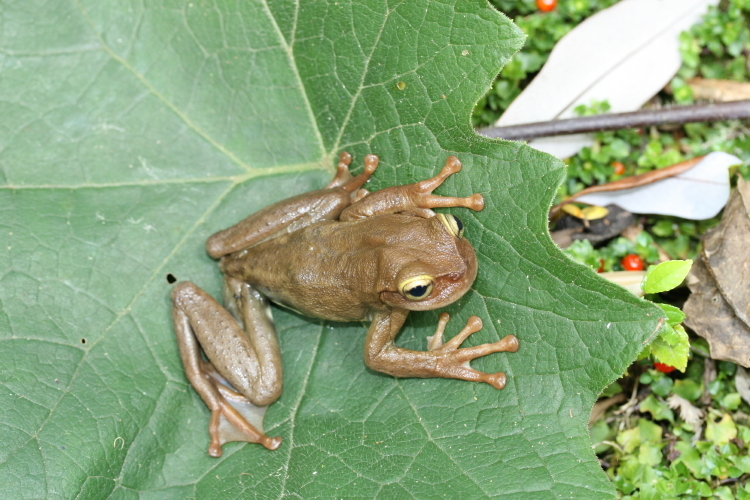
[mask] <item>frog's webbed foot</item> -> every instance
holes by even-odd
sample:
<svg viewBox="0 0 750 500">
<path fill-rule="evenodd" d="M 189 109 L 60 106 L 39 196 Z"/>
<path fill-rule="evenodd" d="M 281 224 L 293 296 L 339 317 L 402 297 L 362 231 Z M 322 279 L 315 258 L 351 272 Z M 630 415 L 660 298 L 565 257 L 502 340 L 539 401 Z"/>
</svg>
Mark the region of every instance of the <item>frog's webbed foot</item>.
<svg viewBox="0 0 750 500">
<path fill-rule="evenodd" d="M 399 377 L 417 377 L 424 378 L 433 377 L 452 378 L 470 381 L 479 381 L 487 383 L 498 389 L 505 387 L 506 377 L 504 373 L 500 372 L 489 374 L 475 370 L 468 365 L 471 360 L 496 352 L 516 352 L 519 347 L 517 337 L 509 335 L 497 342 L 462 348 L 460 346 L 469 336 L 482 328 L 481 319 L 475 316 L 470 317 L 465 327 L 447 343 L 443 343 L 443 334 L 450 317 L 447 313 L 442 313 L 434 335 L 428 338 L 428 351 L 414 351 L 396 346 L 393 341 L 404 323 L 409 311 L 394 309 L 393 311 L 376 314 L 368 332 L 365 348 L 365 361 L 370 368 Z"/>
<path fill-rule="evenodd" d="M 252 342 L 232 315 L 207 293 L 192 283 L 183 282 L 176 285 L 172 292 L 174 325 L 181 357 L 187 378 L 211 412 L 209 427 L 210 440 L 209 455 L 216 457 L 222 456 L 222 445 L 231 441 L 241 441 L 258 443 L 271 450 L 278 448 L 282 442 L 280 437 L 268 437 L 263 431 L 263 417 L 267 407 L 280 393 L 280 368 L 275 361 L 277 347 L 268 345 L 270 340 L 264 337 L 263 332 L 251 332 Z M 228 374 L 220 374 L 212 363 L 203 359 L 198 338 L 203 339 L 207 356 L 217 359 L 216 352 L 224 349 L 243 358 L 239 361 L 230 358 L 222 362 L 224 366 L 232 365 L 240 374 L 231 378 Z M 257 399 L 256 403 L 229 387 L 230 383 Z M 264 305 L 251 303 L 242 310 Z M 217 339 L 223 340 L 220 346 L 210 345 Z M 264 355 L 263 351 L 269 351 L 271 355 Z"/>
<path fill-rule="evenodd" d="M 440 173 L 432 178 L 408 185 L 388 187 L 364 196 L 357 197 L 352 205 L 345 209 L 340 216 L 340 220 L 346 221 L 387 214 L 402 213 L 416 215 L 427 218 L 436 215 L 431 209 L 441 207 L 464 207 L 480 212 L 484 206 L 484 200 L 481 194 L 476 193 L 467 197 L 453 197 L 441 196 L 432 194 L 449 176 L 460 171 L 462 167 L 460 160 L 454 156 L 449 156 Z"/>
<path fill-rule="evenodd" d="M 349 169 L 352 159 L 352 155 L 345 151 L 340 154 L 337 168 L 337 172 L 333 179 L 326 187 L 328 189 L 340 187 L 348 192 L 353 193 L 363 186 L 369 179 L 375 171 L 379 163 L 379 159 L 377 155 L 370 154 L 365 156 L 363 172 L 356 176 L 352 176 Z"/>
<path fill-rule="evenodd" d="M 264 417 L 268 406 L 258 406 L 249 401 L 246 397 L 230 388 L 227 381 L 220 375 L 210 363 L 200 360 L 204 377 L 214 386 L 208 390 L 210 399 L 213 403 L 207 405 L 211 411 L 211 417 L 209 423 L 209 431 L 210 441 L 208 453 L 213 457 L 220 457 L 222 453 L 222 446 L 226 443 L 235 441 L 257 443 L 270 450 L 276 450 L 282 443 L 282 437 L 270 438 L 262 432 Z M 196 390 L 206 400 L 196 386 Z"/>
<path fill-rule="evenodd" d="M 433 195 L 432 192 L 438 187 L 450 176 L 461 171 L 462 165 L 459 159 L 452 155 L 447 158 L 444 166 L 438 174 L 432 178 L 415 183 L 404 187 L 408 187 L 412 193 L 412 197 L 415 207 L 426 208 L 449 207 L 463 207 L 471 209 L 475 211 L 481 211 L 484 207 L 484 200 L 481 194 L 477 193 L 467 197 L 458 198 Z"/>
<path fill-rule="evenodd" d="M 496 352 L 517 352 L 519 345 L 517 338 L 513 335 L 508 335 L 499 341 L 466 348 L 460 348 L 461 344 L 472 334 L 482 329 L 482 320 L 476 316 L 471 316 L 462 330 L 447 343 L 443 343 L 443 335 L 450 317 L 448 313 L 443 312 L 440 316 L 435 334 L 428 337 L 428 351 L 439 354 L 438 363 L 441 376 L 471 381 L 480 381 L 488 383 L 497 389 L 503 389 L 506 384 L 506 376 L 504 372 L 499 372 L 490 374 L 478 371 L 470 367 L 469 362 L 474 359 Z"/>
</svg>

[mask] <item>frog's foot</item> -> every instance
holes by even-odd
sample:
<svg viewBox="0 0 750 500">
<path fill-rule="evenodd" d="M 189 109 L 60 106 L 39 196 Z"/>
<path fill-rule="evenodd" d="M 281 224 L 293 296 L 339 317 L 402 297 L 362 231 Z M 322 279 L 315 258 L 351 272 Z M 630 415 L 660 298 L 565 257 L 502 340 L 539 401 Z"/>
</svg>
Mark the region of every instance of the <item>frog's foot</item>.
<svg viewBox="0 0 750 500">
<path fill-rule="evenodd" d="M 430 209 L 440 207 L 464 207 L 480 212 L 484 206 L 484 200 L 481 194 L 476 193 L 467 197 L 452 197 L 433 195 L 432 192 L 437 188 L 451 175 L 460 171 L 462 167 L 460 160 L 454 156 L 449 156 L 443 168 L 439 174 L 432 178 L 412 184 L 388 187 L 366 195 L 356 197 L 353 203 L 343 211 L 339 217 L 341 221 L 350 221 L 379 215 L 400 213 L 416 215 L 426 218 L 434 217 L 435 213 Z"/>
<path fill-rule="evenodd" d="M 481 194 L 476 193 L 470 196 L 461 198 L 433 195 L 432 192 L 438 187 L 450 176 L 461 171 L 462 165 L 459 159 L 455 156 L 451 155 L 447 159 L 444 166 L 439 173 L 435 177 L 407 186 L 411 189 L 414 205 L 421 208 L 454 207 L 463 207 L 471 209 L 475 211 L 481 211 L 484 207 L 484 200 Z"/>
<path fill-rule="evenodd" d="M 282 444 L 282 437 L 268 437 L 263 431 L 263 421 L 267 406 L 257 406 L 250 402 L 246 397 L 230 388 L 225 380 L 214 368 L 210 363 L 200 360 L 205 379 L 215 388 L 211 392 L 210 399 L 212 403 L 209 407 L 211 411 L 211 417 L 209 423 L 209 430 L 210 442 L 208 452 L 211 457 L 220 457 L 222 453 L 222 446 L 226 443 L 235 441 L 257 443 L 270 450 L 275 450 Z"/>
<path fill-rule="evenodd" d="M 333 179 L 326 187 L 327 189 L 341 187 L 347 192 L 354 193 L 366 183 L 375 171 L 379 163 L 379 157 L 371 154 L 365 156 L 364 163 L 364 168 L 363 172 L 356 176 L 352 176 L 349 169 L 352 159 L 352 155 L 345 151 L 340 154 L 337 168 L 337 172 Z"/>
<path fill-rule="evenodd" d="M 478 371 L 470 367 L 469 362 L 474 359 L 496 352 L 516 352 L 519 347 L 518 339 L 513 335 L 509 335 L 497 342 L 484 344 L 472 347 L 460 348 L 460 346 L 469 336 L 482 329 L 482 320 L 476 316 L 471 316 L 462 330 L 447 343 L 443 343 L 443 333 L 451 316 L 444 312 L 440 316 L 436 331 L 433 336 L 428 337 L 428 351 L 437 355 L 437 370 L 440 375 L 447 378 L 455 378 L 470 381 L 480 381 L 488 383 L 497 389 L 503 389 L 506 384 L 506 375 L 502 372 L 490 374 Z"/>
</svg>

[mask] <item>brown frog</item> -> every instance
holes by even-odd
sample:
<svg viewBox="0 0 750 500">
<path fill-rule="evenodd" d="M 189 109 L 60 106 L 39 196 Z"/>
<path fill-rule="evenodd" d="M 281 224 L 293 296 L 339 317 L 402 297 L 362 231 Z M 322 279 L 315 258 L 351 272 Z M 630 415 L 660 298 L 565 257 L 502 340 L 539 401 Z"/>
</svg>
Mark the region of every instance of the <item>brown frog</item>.
<svg viewBox="0 0 750 500">
<path fill-rule="evenodd" d="M 441 377 L 485 382 L 501 390 L 507 379 L 503 372 L 488 374 L 471 369 L 469 361 L 488 354 L 519 349 L 516 337 L 509 335 L 498 342 L 460 349 L 463 340 L 483 327 L 480 319 L 474 315 L 454 338 L 443 344 L 443 333 L 450 317 L 442 312 L 435 334 L 428 338 L 428 351 L 413 351 L 396 346 L 394 341 L 410 311 L 432 310 L 455 302 L 469 290 L 478 272 L 475 250 L 465 238 L 463 224 L 456 216 L 432 212 L 434 207 L 465 207 L 479 212 L 485 204 L 480 193 L 462 199 L 431 194 L 449 176 L 461 170 L 461 162 L 451 155 L 438 176 L 409 185 L 390 187 L 371 193 L 361 188 L 376 169 L 379 157 L 369 154 L 364 160 L 364 172 L 354 177 L 349 172 L 350 154 L 341 153 L 337 174 L 327 188 L 290 198 L 265 208 L 207 240 L 207 252 L 219 260 L 224 277 L 224 306 L 191 282 L 179 282 L 172 291 L 174 328 L 187 377 L 211 411 L 209 455 L 221 457 L 223 444 L 230 441 L 258 442 L 269 449 L 278 449 L 282 438 L 265 436 L 262 425 L 265 408 L 280 397 L 282 386 L 282 363 L 269 301 L 304 315 L 334 321 L 372 321 L 365 340 L 364 361 L 371 369 L 399 377 Z"/>
</svg>

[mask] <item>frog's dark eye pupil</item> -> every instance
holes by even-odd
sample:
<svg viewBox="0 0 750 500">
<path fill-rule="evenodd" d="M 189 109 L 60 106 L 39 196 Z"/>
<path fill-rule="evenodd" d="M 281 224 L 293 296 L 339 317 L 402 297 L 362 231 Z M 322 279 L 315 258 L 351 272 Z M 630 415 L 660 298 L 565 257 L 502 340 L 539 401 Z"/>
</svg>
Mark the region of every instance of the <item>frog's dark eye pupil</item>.
<svg viewBox="0 0 750 500">
<path fill-rule="evenodd" d="M 458 228 L 459 233 L 463 232 L 464 226 L 461 220 L 457 217 L 453 216 L 455 221 Z"/>
<path fill-rule="evenodd" d="M 450 233 L 460 239 L 463 237 L 464 226 L 461 220 L 457 217 L 451 214 L 438 214 L 437 217 L 440 221 Z"/>
<path fill-rule="evenodd" d="M 406 299 L 414 301 L 426 299 L 432 292 L 434 284 L 433 278 L 427 275 L 421 275 L 404 280 L 399 286 L 399 291 Z"/>
</svg>

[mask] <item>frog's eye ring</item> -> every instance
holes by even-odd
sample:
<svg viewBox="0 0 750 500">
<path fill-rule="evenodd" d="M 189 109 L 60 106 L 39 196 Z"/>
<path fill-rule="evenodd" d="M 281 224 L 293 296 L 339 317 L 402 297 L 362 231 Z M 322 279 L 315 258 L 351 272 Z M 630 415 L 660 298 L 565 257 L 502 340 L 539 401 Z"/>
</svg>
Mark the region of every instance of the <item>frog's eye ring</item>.
<svg viewBox="0 0 750 500">
<path fill-rule="evenodd" d="M 433 285 L 434 281 L 432 277 L 427 275 L 421 275 L 404 280 L 399 286 L 399 293 L 409 300 L 416 301 L 422 300 L 428 297 L 431 293 L 433 289 Z"/>
<path fill-rule="evenodd" d="M 459 218 L 454 216 L 450 214 L 443 214 L 441 213 L 436 215 L 438 218 L 449 231 L 449 232 L 455 236 L 459 239 L 463 238 L 464 230 L 464 226 L 462 222 Z"/>
</svg>

